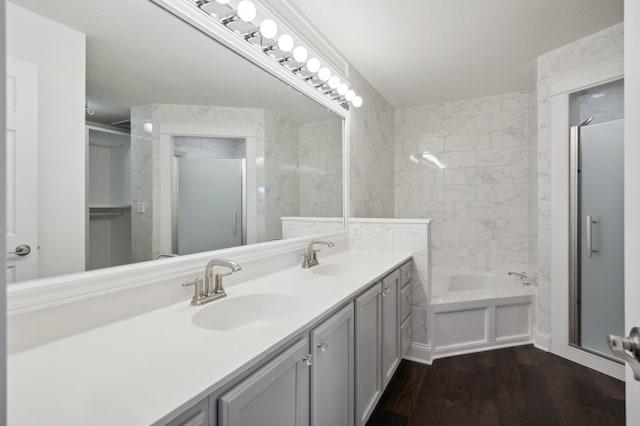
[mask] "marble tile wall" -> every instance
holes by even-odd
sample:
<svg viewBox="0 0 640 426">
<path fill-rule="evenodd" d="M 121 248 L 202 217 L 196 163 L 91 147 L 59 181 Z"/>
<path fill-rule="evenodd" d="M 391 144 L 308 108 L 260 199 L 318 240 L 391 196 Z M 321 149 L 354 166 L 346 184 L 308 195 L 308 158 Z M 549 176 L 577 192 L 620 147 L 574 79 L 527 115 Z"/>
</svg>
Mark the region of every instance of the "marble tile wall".
<svg viewBox="0 0 640 426">
<path fill-rule="evenodd" d="M 300 212 L 300 184 L 298 172 L 299 151 L 298 134 L 298 124 L 290 121 L 280 115 L 270 111 L 265 111 L 265 155 L 264 159 L 265 175 L 265 239 L 270 240 L 283 238 L 282 231 L 281 216 L 298 216 Z"/>
<path fill-rule="evenodd" d="M 367 218 L 376 217 L 389 218 L 394 216 L 394 191 L 393 136 L 394 110 L 382 96 L 356 71 L 351 68 L 350 81 L 354 89 L 364 100 L 363 107 L 351 109 L 350 148 L 350 216 Z"/>
<path fill-rule="evenodd" d="M 243 139 L 206 138 L 188 137 L 176 137 L 174 140 L 174 153 L 184 156 L 186 158 L 232 159 L 242 159 L 246 157 L 246 145 Z"/>
<path fill-rule="evenodd" d="M 395 213 L 398 218 L 420 217 L 432 219 L 433 267 L 501 272 L 506 271 L 526 271 L 529 266 L 529 196 L 531 176 L 529 170 L 530 93 L 520 92 L 481 98 L 396 110 L 395 121 Z"/>
<path fill-rule="evenodd" d="M 358 234 L 358 239 L 349 239 L 350 249 L 358 250 L 402 252 L 407 253 L 412 253 L 414 261 L 412 279 L 412 341 L 424 345 L 429 344 L 427 321 L 427 305 L 428 284 L 430 280 L 431 261 L 429 249 L 430 227 L 429 220 L 360 219 L 356 218 L 350 218 L 349 223 L 351 230 L 351 235 Z"/>
<path fill-rule="evenodd" d="M 153 225 L 152 215 L 153 209 L 153 140 L 152 135 L 143 130 L 144 124 L 152 121 L 152 105 L 131 108 L 131 151 L 132 171 L 131 175 L 132 197 L 132 262 L 140 262 L 152 259 Z M 136 206 L 139 202 L 145 205 L 145 213 L 136 213 Z"/>
<path fill-rule="evenodd" d="M 622 80 L 618 80 L 570 95 L 570 126 L 577 126 L 584 122 L 587 118 L 592 118 L 591 124 L 595 124 L 624 118 L 624 85 Z"/>
<path fill-rule="evenodd" d="M 538 220 L 537 277 L 538 283 L 537 330 L 542 333 L 550 334 L 551 317 L 550 313 L 551 299 L 550 263 L 550 252 L 553 239 L 551 233 L 551 133 L 550 128 L 551 122 L 549 81 L 554 77 L 611 60 L 623 56 L 623 24 L 621 23 L 601 31 L 538 57 L 537 64 L 537 127 L 538 132 L 537 147 L 537 181 Z"/>
<path fill-rule="evenodd" d="M 282 234 L 283 238 L 295 238 L 323 234 L 335 233 L 344 231 L 344 219 L 341 217 L 330 218 L 326 217 L 282 217 Z"/>
<path fill-rule="evenodd" d="M 299 214 L 303 216 L 324 217 L 342 217 L 343 213 L 342 205 L 343 201 L 342 138 L 342 119 L 332 119 L 327 121 L 301 124 L 298 129 L 299 151 Z"/>
</svg>

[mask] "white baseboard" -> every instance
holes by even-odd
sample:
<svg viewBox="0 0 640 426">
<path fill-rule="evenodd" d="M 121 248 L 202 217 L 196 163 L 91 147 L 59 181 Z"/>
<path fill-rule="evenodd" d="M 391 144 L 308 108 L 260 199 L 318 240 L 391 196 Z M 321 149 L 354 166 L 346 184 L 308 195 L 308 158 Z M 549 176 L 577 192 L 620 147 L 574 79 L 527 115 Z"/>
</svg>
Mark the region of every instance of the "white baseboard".
<svg viewBox="0 0 640 426">
<path fill-rule="evenodd" d="M 574 347 L 567 347 L 566 355 L 565 358 L 597 371 L 622 381 L 625 381 L 625 365 Z"/>
<path fill-rule="evenodd" d="M 541 332 L 537 330 L 534 333 L 534 346 L 539 349 L 544 351 L 549 352 L 551 348 L 551 337 L 549 334 Z"/>
<path fill-rule="evenodd" d="M 408 350 L 406 355 L 403 357 L 404 359 L 420 363 L 430 365 L 432 364 L 431 350 L 431 346 L 427 344 L 412 342 Z"/>
</svg>

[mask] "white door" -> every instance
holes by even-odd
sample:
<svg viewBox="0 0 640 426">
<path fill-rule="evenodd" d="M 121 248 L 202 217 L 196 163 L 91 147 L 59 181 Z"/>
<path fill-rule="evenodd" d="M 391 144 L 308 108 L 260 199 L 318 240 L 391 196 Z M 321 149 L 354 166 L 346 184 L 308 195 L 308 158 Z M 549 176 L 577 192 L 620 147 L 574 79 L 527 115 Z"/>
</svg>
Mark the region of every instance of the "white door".
<svg viewBox="0 0 640 426">
<path fill-rule="evenodd" d="M 637 118 L 640 113 L 640 54 L 640 3 L 636 0 L 626 0 L 624 6 L 625 33 L 624 37 L 625 55 L 625 115 L 627 119 L 625 123 L 625 330 L 627 334 L 632 327 L 640 327 L 640 310 L 638 306 L 640 302 L 640 269 L 638 265 L 640 254 L 640 169 L 640 124 Z M 631 369 L 627 365 L 626 383 L 627 419 L 627 425 L 640 425 L 640 382 L 633 379 Z"/>
<path fill-rule="evenodd" d="M 6 137 L 7 177 L 7 209 L 6 238 L 8 254 L 7 259 L 7 283 L 18 282 L 38 278 L 37 236 L 37 209 L 38 155 L 38 70 L 37 65 L 13 58 L 7 57 L 7 133 Z"/>
<path fill-rule="evenodd" d="M 237 159 L 181 158 L 178 160 L 177 187 L 177 254 L 183 255 L 239 246 L 242 245 L 243 225 L 243 160 Z"/>
</svg>

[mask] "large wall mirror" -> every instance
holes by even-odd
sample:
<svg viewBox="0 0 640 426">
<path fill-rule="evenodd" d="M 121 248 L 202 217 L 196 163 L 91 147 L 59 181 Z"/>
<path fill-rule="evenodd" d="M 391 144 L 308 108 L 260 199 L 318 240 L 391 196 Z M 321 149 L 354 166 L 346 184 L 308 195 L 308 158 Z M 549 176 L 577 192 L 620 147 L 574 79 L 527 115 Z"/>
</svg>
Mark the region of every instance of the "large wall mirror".
<svg viewBox="0 0 640 426">
<path fill-rule="evenodd" d="M 141 262 L 315 233 L 344 231 L 343 198 L 343 119 L 147 0 L 12 0 L 7 4 L 8 124 L 8 281 L 12 283 Z M 283 232 L 287 218 L 320 217 L 313 229 L 296 222 L 291 230 Z"/>
</svg>

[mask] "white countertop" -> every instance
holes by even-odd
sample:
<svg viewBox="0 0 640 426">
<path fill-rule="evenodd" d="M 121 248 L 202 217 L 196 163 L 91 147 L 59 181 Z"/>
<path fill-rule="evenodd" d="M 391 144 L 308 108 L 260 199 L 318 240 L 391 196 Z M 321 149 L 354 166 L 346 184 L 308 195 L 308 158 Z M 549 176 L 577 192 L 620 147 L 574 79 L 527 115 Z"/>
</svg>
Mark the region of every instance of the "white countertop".
<svg viewBox="0 0 640 426">
<path fill-rule="evenodd" d="M 268 325 L 225 332 L 207 330 L 192 325 L 191 318 L 198 310 L 216 305 L 217 300 L 201 307 L 191 306 L 188 300 L 18 353 L 8 357 L 8 417 L 10 425 L 147 425 L 159 420 L 185 403 L 192 402 L 244 373 L 263 359 L 269 351 L 303 331 L 323 315 L 351 299 L 369 283 L 410 258 L 410 254 L 347 251 L 320 259 L 321 264 L 354 262 L 367 265 L 368 272 L 356 281 L 317 275 L 313 270 L 293 267 L 227 288 L 228 297 L 259 293 L 285 294 L 297 298 L 301 303 L 299 309 L 290 315 Z"/>
</svg>

